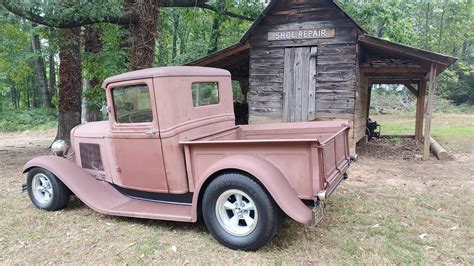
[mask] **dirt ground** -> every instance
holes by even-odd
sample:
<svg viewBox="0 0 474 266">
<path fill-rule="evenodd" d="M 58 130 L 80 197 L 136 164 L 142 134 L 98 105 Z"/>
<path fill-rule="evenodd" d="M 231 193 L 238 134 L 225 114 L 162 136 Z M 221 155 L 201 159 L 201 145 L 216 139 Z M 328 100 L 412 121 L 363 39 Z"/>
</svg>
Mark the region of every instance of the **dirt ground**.
<svg viewBox="0 0 474 266">
<path fill-rule="evenodd" d="M 31 132 L 0 134 L 0 264 L 55 263 L 165 263 L 170 262 L 174 264 L 223 263 L 229 264 L 278 263 L 294 264 L 307 263 L 396 263 L 474 264 L 474 152 L 469 150 L 452 154 L 452 159 L 445 161 L 432 160 L 425 162 L 410 153 L 406 156 L 382 156 L 378 153 L 363 152 L 358 161 L 351 166 L 349 179 L 340 186 L 331 198 L 323 221 L 314 228 L 302 226 L 288 219 L 284 221 L 275 240 L 258 252 L 232 251 L 218 244 L 207 231 L 202 223 L 192 224 L 111 217 L 96 213 L 74 198 L 68 209 L 57 212 L 45 212 L 34 208 L 26 194 L 19 190 L 26 177 L 21 172 L 23 164 L 33 157 L 48 153 L 47 147 L 54 136 L 55 130 L 44 130 Z M 390 141 L 383 150 L 384 154 L 390 153 Z"/>
</svg>

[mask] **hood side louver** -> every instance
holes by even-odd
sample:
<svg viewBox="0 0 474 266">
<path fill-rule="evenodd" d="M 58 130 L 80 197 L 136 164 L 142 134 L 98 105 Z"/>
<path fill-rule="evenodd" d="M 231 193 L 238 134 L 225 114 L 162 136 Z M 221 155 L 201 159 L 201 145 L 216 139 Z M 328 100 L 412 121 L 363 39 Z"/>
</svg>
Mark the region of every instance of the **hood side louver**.
<svg viewBox="0 0 474 266">
<path fill-rule="evenodd" d="M 100 171 L 104 171 L 99 144 L 85 143 L 80 143 L 79 145 L 80 153 L 82 168 Z"/>
</svg>

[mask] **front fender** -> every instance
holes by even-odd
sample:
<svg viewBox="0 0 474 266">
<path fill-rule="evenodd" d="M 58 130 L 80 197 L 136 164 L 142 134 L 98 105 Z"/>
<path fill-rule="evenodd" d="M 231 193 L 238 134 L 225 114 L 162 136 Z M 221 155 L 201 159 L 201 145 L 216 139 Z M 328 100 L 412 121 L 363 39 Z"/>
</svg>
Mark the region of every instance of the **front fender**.
<svg viewBox="0 0 474 266">
<path fill-rule="evenodd" d="M 45 169 L 51 172 L 57 176 L 61 179 L 61 177 L 57 175 L 56 174 L 57 171 L 61 164 L 65 163 L 67 164 L 71 163 L 71 161 L 65 158 L 57 156 L 50 155 L 46 155 L 44 156 L 40 156 L 32 159 L 25 164 L 23 168 L 23 173 L 27 173 L 30 169 L 37 167 L 40 167 Z"/>
<path fill-rule="evenodd" d="M 40 167 L 49 171 L 59 178 L 81 201 L 91 208 L 98 212 L 108 214 L 113 207 L 128 200 L 126 196 L 122 195 L 106 182 L 100 181 L 97 180 L 72 161 L 58 156 L 41 156 L 28 161 L 23 168 L 24 173 L 35 167 Z"/>
<path fill-rule="evenodd" d="M 193 198 L 193 217 L 197 217 L 197 209 L 199 198 L 199 192 L 208 179 L 216 173 L 223 170 L 232 169 L 247 172 L 257 179 L 265 188 L 267 190 L 278 205 L 288 216 L 297 221 L 304 224 L 309 224 L 312 220 L 312 210 L 304 204 L 298 197 L 296 193 L 280 170 L 270 162 L 258 157 L 247 155 L 233 155 L 225 158 L 211 165 L 199 179 Z"/>
</svg>

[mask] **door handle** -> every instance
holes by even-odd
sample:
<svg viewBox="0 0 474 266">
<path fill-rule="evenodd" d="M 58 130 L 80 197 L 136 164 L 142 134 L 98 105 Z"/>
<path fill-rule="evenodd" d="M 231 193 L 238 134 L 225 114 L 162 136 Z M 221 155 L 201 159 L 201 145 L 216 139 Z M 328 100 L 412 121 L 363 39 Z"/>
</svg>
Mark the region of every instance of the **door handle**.
<svg viewBox="0 0 474 266">
<path fill-rule="evenodd" d="M 149 131 L 148 131 L 144 134 L 148 136 L 153 136 L 157 134 L 157 130 L 151 130 Z"/>
</svg>

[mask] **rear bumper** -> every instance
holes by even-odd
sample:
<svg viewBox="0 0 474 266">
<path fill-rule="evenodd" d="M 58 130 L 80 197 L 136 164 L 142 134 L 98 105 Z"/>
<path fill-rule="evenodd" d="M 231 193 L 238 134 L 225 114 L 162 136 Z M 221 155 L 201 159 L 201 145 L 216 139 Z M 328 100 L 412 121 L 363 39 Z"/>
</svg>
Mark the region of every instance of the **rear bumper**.
<svg viewBox="0 0 474 266">
<path fill-rule="evenodd" d="M 335 190 L 340 184 L 342 181 L 348 178 L 348 174 L 344 173 L 334 180 L 327 190 L 323 190 L 319 192 L 316 193 L 316 200 L 324 201 L 328 200 L 327 199 Z"/>
<path fill-rule="evenodd" d="M 324 190 L 317 193 L 316 192 L 316 196 L 312 210 L 312 219 L 311 226 L 313 226 L 319 223 L 324 217 L 324 211 L 328 197 L 332 194 L 342 181 L 348 178 L 348 177 L 347 173 L 343 173 L 345 174 L 340 175 L 329 188 L 328 190 Z"/>
</svg>

